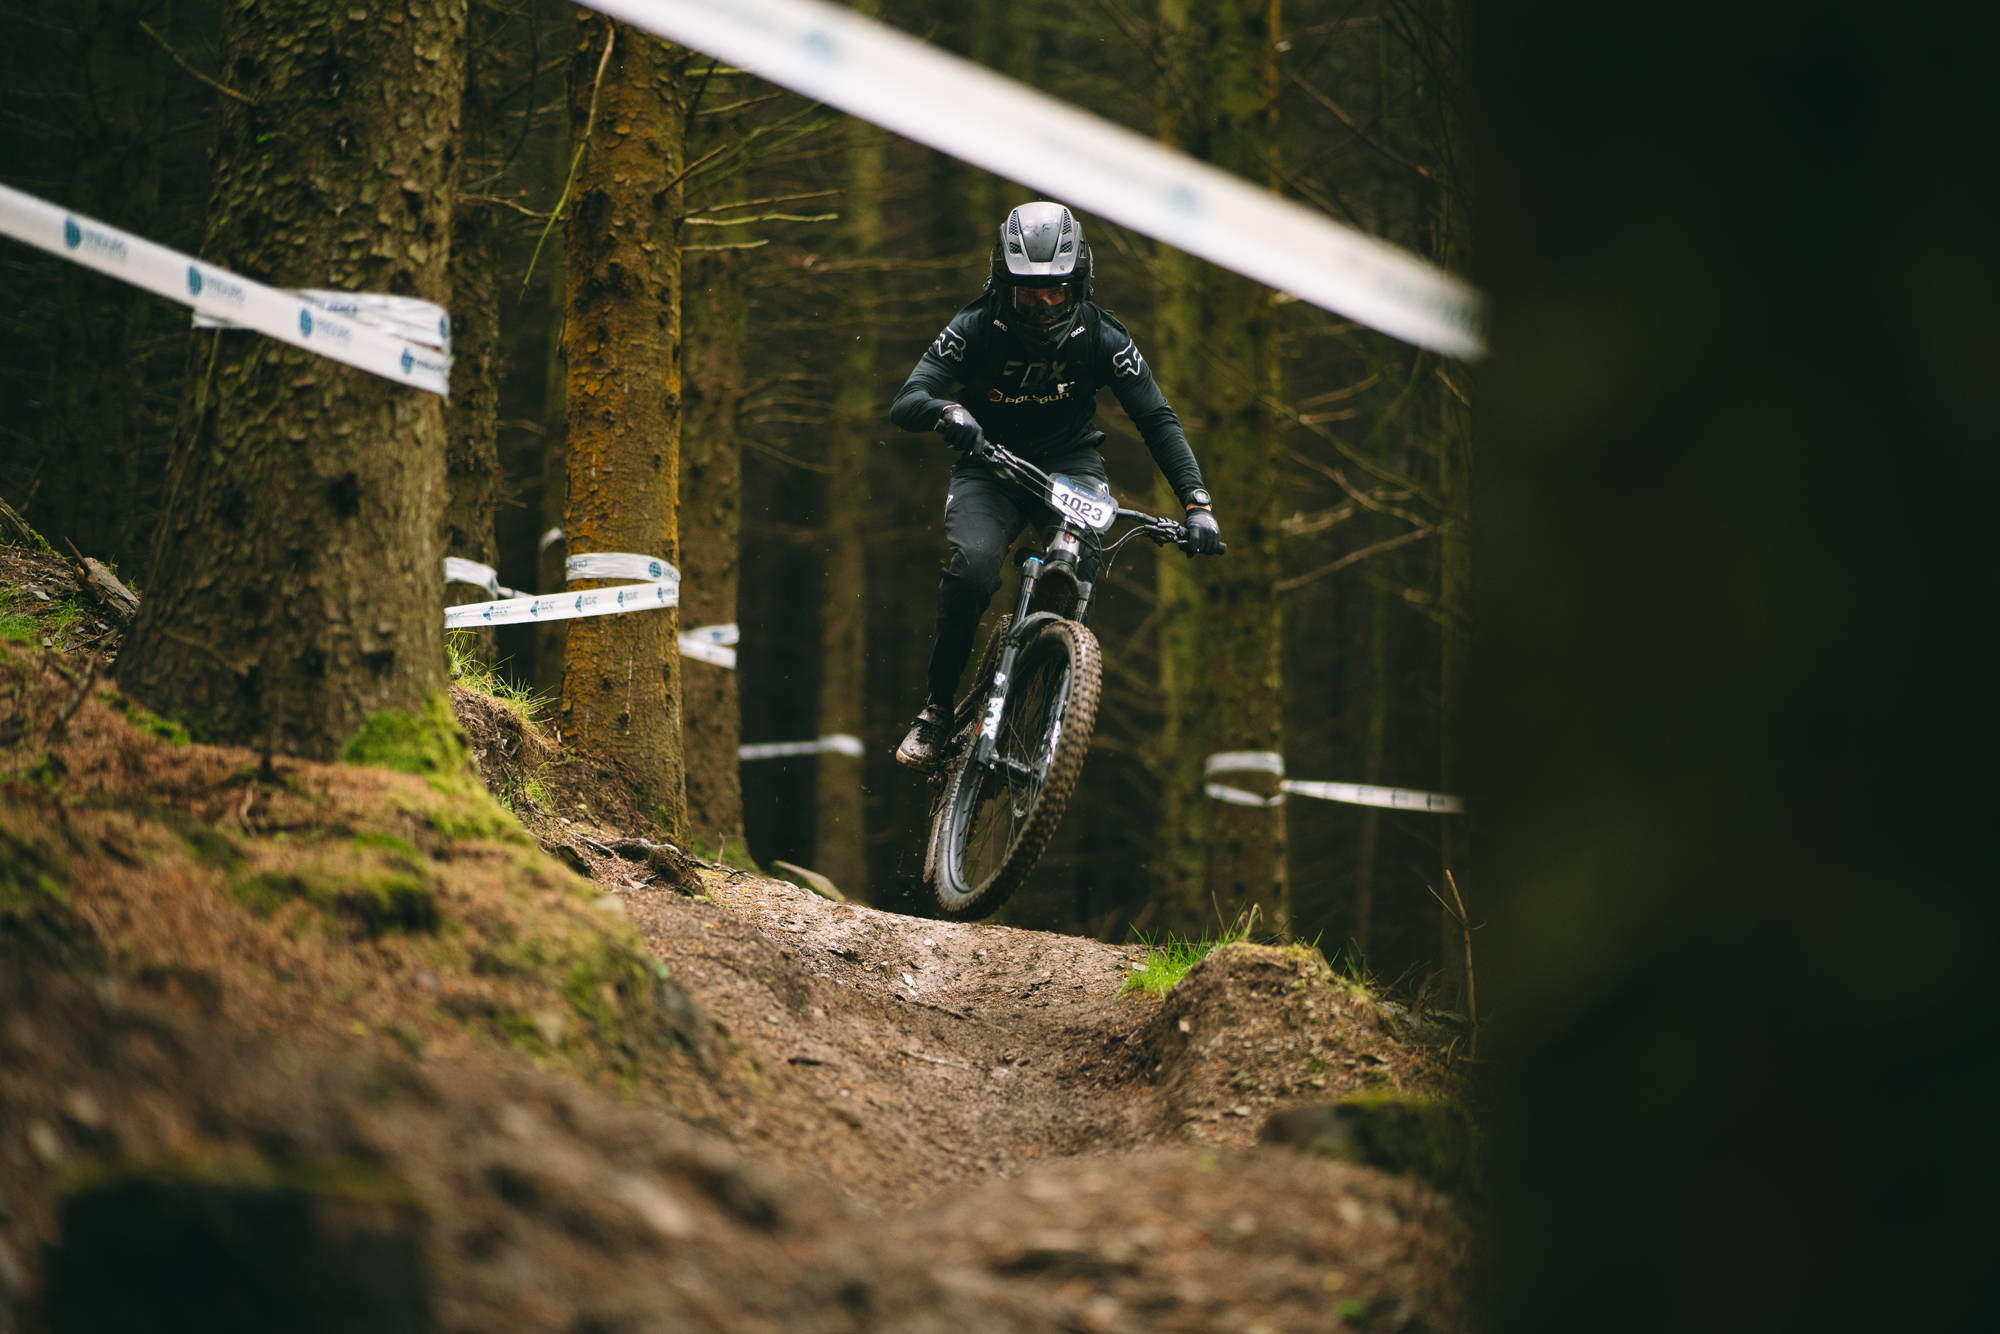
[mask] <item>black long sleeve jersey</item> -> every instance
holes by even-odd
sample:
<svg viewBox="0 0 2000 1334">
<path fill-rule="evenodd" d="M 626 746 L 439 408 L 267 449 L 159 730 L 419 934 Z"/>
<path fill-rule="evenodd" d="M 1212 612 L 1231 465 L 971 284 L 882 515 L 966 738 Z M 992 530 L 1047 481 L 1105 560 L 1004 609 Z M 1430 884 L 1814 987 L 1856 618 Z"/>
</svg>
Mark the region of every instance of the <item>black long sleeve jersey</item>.
<svg viewBox="0 0 2000 1334">
<path fill-rule="evenodd" d="M 1110 385 L 1175 493 L 1183 498 L 1202 485 L 1201 473 L 1177 416 L 1157 386 L 1150 367 L 1122 323 L 1094 303 L 1085 303 L 1071 335 L 1056 349 L 1040 347 L 1014 335 L 984 296 L 962 308 L 923 354 L 891 405 L 891 422 L 911 432 L 933 430 L 943 409 L 954 401 L 969 409 L 988 437 L 1033 461 L 1101 442 L 1104 433 L 1094 427 L 1096 394 Z"/>
</svg>

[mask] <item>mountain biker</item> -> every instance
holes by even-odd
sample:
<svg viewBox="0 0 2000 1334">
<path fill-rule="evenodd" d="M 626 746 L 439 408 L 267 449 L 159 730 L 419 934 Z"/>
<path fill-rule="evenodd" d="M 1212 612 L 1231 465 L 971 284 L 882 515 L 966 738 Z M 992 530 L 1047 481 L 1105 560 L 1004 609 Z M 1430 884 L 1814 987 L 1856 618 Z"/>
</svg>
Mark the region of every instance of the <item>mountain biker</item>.
<svg viewBox="0 0 2000 1334">
<path fill-rule="evenodd" d="M 1216 554 L 1222 544 L 1210 497 L 1177 417 L 1126 327 L 1092 300 L 1092 254 L 1069 208 L 1038 200 L 1013 209 L 1000 227 L 983 293 L 959 311 L 923 354 L 893 402 L 889 418 L 906 431 L 937 431 L 959 456 L 951 469 L 943 532 L 950 549 L 938 590 L 936 627 L 923 707 L 896 752 L 898 763 L 921 772 L 936 768 L 944 742 L 955 693 L 983 610 L 1000 583 L 1002 555 L 1026 522 L 1051 522 L 1054 513 L 1008 482 L 987 459 L 988 437 L 1049 471 L 1100 485 L 1107 481 L 1100 447 L 1105 435 L 1093 425 L 1096 391 L 1110 385 L 1186 510 L 1188 554 Z"/>
</svg>

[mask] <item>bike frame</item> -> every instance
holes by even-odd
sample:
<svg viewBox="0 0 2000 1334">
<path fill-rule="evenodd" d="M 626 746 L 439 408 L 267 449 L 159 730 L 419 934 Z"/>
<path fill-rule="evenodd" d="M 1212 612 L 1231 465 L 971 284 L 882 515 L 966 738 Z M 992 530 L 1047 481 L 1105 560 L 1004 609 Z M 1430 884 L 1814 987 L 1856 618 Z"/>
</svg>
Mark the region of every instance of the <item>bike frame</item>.
<svg viewBox="0 0 2000 1334">
<path fill-rule="evenodd" d="M 965 763 L 986 768 L 995 762 L 996 733 L 1018 655 L 1038 617 L 1051 614 L 1086 624 L 1096 579 L 1084 579 L 1081 568 L 1088 547 L 1102 545 L 1094 532 L 1051 506 L 1058 524 L 1041 553 L 1029 553 L 1020 561 L 1021 575 L 1013 615 L 979 711 L 979 726 Z M 990 446 L 989 460 L 1047 503 L 1053 480 L 1048 473 L 999 446 Z M 1067 580 L 1072 594 L 1064 611 L 1041 611 L 1031 619 L 1037 588 L 1046 577 Z M 1115 518 L 1136 519 L 1160 541 L 1167 529 L 1179 535 L 1183 527 L 1174 521 L 1140 511 L 1115 506 Z"/>
</svg>

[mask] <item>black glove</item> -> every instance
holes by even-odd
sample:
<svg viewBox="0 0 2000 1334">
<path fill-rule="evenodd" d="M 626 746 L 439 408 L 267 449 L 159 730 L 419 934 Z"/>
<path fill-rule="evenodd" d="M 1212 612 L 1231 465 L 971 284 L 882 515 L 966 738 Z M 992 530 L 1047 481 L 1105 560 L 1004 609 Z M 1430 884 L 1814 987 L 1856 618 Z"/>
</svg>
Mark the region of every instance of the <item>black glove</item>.
<svg viewBox="0 0 2000 1334">
<path fill-rule="evenodd" d="M 948 447 L 955 451 L 964 452 L 975 458 L 984 458 L 987 452 L 988 443 L 981 427 L 969 411 L 957 404 L 950 404 L 942 411 L 936 428 L 943 437 Z"/>
<path fill-rule="evenodd" d="M 1211 511 L 1206 508 L 1193 508 L 1188 511 L 1185 522 L 1185 535 L 1182 545 L 1189 556 L 1221 554 L 1223 547 L 1219 526 Z"/>
</svg>

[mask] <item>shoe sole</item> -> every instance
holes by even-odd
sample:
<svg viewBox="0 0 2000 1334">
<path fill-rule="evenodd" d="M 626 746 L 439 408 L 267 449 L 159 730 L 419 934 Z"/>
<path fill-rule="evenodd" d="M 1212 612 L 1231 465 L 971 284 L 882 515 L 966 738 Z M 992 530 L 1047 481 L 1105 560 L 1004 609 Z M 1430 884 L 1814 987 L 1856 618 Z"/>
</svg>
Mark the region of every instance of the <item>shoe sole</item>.
<svg viewBox="0 0 2000 1334">
<path fill-rule="evenodd" d="M 937 760 L 926 760 L 909 755 L 900 749 L 894 754 L 895 761 L 900 765 L 915 772 L 926 774 L 933 772 L 937 766 Z"/>
</svg>

